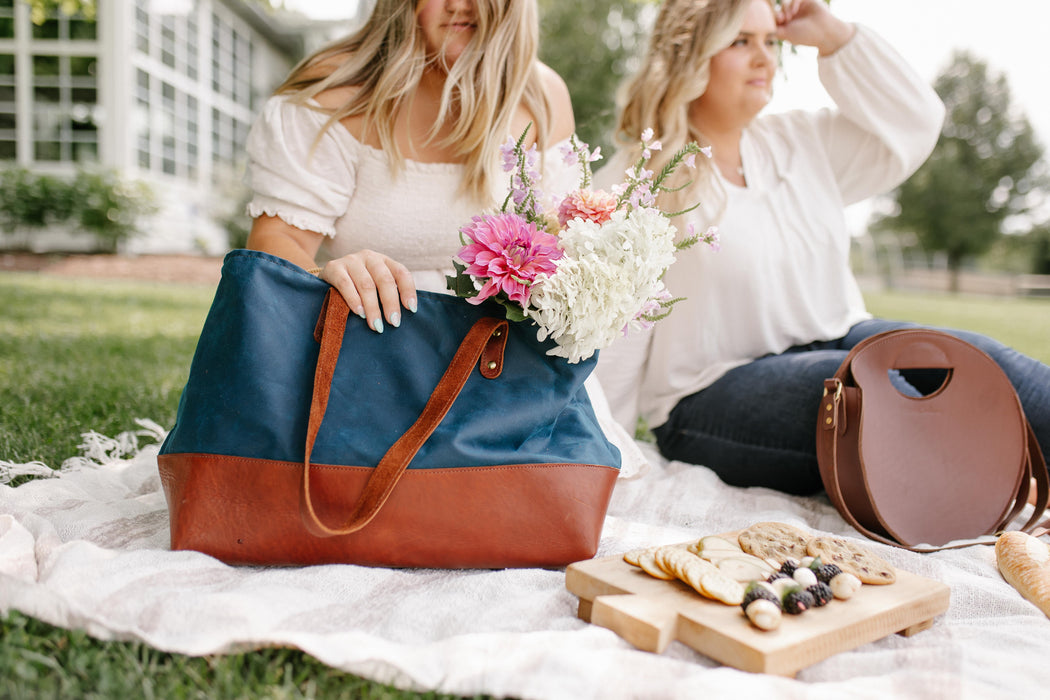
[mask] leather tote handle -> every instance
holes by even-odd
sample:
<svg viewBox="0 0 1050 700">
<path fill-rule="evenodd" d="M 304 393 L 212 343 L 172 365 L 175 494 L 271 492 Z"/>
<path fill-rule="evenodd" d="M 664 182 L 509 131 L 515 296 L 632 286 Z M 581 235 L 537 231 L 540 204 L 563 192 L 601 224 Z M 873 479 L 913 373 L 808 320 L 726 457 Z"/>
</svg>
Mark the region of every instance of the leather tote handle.
<svg viewBox="0 0 1050 700">
<path fill-rule="evenodd" d="M 493 317 L 479 318 L 468 332 L 417 420 L 389 449 L 375 468 L 351 513 L 343 524 L 333 527 L 322 522 L 314 509 L 310 488 L 311 454 L 324 416 L 349 314 L 349 308 L 341 294 L 332 288 L 326 296 L 315 333 L 321 345 L 315 375 L 306 442 L 300 508 L 305 527 L 313 535 L 323 537 L 349 534 L 362 529 L 376 516 L 393 491 L 408 465 L 451 408 L 476 365 L 487 380 L 500 376 L 509 326 L 506 320 Z"/>
</svg>

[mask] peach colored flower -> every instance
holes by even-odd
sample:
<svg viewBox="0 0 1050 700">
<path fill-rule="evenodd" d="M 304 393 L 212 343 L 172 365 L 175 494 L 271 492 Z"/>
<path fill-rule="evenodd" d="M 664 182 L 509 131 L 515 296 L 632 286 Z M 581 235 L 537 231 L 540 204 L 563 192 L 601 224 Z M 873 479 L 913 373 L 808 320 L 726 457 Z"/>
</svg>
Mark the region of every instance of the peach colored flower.
<svg viewBox="0 0 1050 700">
<path fill-rule="evenodd" d="M 564 198 L 558 209 L 558 217 L 559 223 L 562 227 L 575 218 L 593 222 L 599 225 L 608 221 L 617 207 L 617 199 L 613 195 L 601 190 L 596 191 L 584 189 L 572 192 Z"/>
</svg>

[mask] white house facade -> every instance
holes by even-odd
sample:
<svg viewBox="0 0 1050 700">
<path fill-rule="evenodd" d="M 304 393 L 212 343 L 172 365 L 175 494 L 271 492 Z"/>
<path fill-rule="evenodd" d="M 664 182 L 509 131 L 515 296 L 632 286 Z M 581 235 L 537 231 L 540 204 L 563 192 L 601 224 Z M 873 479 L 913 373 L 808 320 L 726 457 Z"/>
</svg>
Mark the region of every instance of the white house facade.
<svg viewBox="0 0 1050 700">
<path fill-rule="evenodd" d="M 0 0 L 0 166 L 14 165 L 52 174 L 72 174 L 81 165 L 114 168 L 127 178 L 148 182 L 162 210 L 146 224 L 147 234 L 129 242 L 127 251 L 159 253 L 199 251 L 217 255 L 228 247 L 227 233 L 219 221 L 243 208 L 243 143 L 258 108 L 303 53 L 326 39 L 349 30 L 359 18 L 349 16 L 347 24 L 320 24 L 292 14 L 275 15 L 258 3 L 241 0 L 98 0 L 95 18 L 55 13 L 40 25 L 32 23 L 29 6 L 21 0 Z"/>
</svg>

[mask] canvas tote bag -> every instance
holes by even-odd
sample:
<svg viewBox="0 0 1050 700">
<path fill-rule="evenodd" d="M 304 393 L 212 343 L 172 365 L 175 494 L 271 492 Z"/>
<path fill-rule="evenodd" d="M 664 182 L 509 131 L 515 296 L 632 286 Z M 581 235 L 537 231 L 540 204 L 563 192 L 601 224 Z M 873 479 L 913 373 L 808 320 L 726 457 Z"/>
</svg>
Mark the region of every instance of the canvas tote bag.
<svg viewBox="0 0 1050 700">
<path fill-rule="evenodd" d="M 551 345 L 539 342 L 531 323 L 508 323 L 497 305 L 474 306 L 453 296 L 420 292 L 417 314 L 406 314 L 400 327 L 377 334 L 349 311 L 341 295 L 324 282 L 280 258 L 254 251 L 234 251 L 225 258 L 222 276 L 195 353 L 174 426 L 162 446 L 158 463 L 169 510 L 172 548 L 202 551 L 232 564 L 289 565 L 336 563 L 414 567 L 503 567 L 558 566 L 594 556 L 620 463 L 619 451 L 603 435 L 583 385 L 597 358 L 576 364 L 544 354 Z"/>
</svg>

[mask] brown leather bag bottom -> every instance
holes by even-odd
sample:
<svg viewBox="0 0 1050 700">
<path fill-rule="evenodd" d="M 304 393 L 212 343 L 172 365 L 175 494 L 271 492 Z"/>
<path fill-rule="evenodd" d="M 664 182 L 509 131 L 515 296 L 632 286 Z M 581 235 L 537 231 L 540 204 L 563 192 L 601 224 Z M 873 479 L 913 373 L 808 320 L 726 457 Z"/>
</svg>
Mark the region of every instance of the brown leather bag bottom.
<svg viewBox="0 0 1050 700">
<path fill-rule="evenodd" d="M 170 515 L 172 550 L 197 550 L 231 564 L 266 565 L 303 565 L 341 563 L 401 567 L 485 568 L 561 566 L 592 557 L 597 550 L 605 514 L 618 473 L 614 468 L 596 465 L 546 464 L 406 470 L 383 508 L 367 526 L 354 534 L 317 538 L 307 531 L 300 513 L 303 464 L 207 454 L 170 454 L 159 456 L 159 469 Z M 370 468 L 311 464 L 311 492 L 318 515 L 327 522 L 338 522 L 349 514 L 374 470 Z"/>
</svg>

